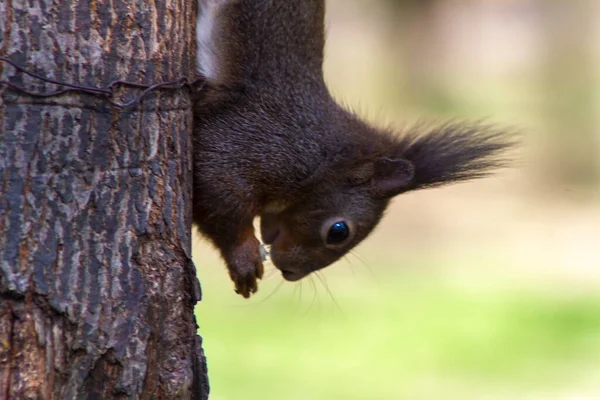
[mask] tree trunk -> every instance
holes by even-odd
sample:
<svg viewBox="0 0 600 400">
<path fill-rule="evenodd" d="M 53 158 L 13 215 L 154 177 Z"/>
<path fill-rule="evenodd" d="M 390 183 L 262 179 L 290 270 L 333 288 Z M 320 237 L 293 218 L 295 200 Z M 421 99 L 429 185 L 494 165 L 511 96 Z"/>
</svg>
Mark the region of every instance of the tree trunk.
<svg viewBox="0 0 600 400">
<path fill-rule="evenodd" d="M 72 93 L 45 99 L 25 96 L 0 84 L 0 399 L 205 399 L 208 395 L 205 361 L 194 315 L 194 306 L 201 294 L 191 257 L 191 152 L 192 112 L 189 90 L 159 90 L 144 98 L 141 104 L 125 109 L 112 106 L 103 97 Z M 166 1 L 2 0 L 0 4 L 0 55 L 48 78 L 91 86 L 106 86 L 119 79 L 143 83 L 165 82 L 183 76 L 192 79 L 195 57 L 194 44 L 195 2 L 191 0 Z M 0 62 L 0 78 L 34 91 L 55 90 L 55 86 L 38 82 Z M 140 93 L 118 93 L 126 100 Z"/>
</svg>

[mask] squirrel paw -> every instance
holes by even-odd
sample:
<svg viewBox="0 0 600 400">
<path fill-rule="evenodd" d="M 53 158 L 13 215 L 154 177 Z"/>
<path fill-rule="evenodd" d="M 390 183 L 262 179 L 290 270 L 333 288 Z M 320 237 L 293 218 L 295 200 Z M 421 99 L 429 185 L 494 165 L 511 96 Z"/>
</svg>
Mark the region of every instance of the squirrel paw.
<svg viewBox="0 0 600 400">
<path fill-rule="evenodd" d="M 227 263 L 231 278 L 235 285 L 235 292 L 246 298 L 257 291 L 257 279 L 262 279 L 264 271 L 260 253 L 258 240 L 253 236 L 247 240 L 233 250 L 229 255 Z"/>
</svg>

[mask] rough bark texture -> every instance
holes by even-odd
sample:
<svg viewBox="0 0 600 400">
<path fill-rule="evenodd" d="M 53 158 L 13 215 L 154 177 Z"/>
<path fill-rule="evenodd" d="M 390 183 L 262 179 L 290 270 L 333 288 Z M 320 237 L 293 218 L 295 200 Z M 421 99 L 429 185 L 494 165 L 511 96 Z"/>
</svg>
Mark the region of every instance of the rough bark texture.
<svg viewBox="0 0 600 400">
<path fill-rule="evenodd" d="M 26 97 L 0 85 L 0 399 L 120 399 L 149 398 L 164 399 L 207 398 L 208 389 L 205 362 L 193 312 L 201 294 L 191 259 L 191 149 L 192 115 L 189 90 L 161 91 L 151 95 L 140 105 L 124 110 L 109 105 L 105 99 L 84 94 L 70 94 L 48 99 Z M 42 75 L 62 81 L 102 87 L 117 79 L 147 83 L 172 80 L 182 75 L 191 78 L 194 70 L 194 44 L 195 2 L 191 0 L 130 1 L 126 0 L 1 0 L 0 5 L 0 54 Z M 44 91 L 56 88 L 33 80 L 0 63 L 0 78 L 32 90 Z M 125 99 L 134 93 L 120 93 Z"/>
</svg>

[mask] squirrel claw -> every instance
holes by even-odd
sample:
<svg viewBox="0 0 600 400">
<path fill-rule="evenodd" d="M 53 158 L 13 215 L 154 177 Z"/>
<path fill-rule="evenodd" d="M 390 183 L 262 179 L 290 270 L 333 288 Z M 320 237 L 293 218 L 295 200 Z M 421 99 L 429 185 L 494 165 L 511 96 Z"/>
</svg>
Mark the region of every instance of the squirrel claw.
<svg viewBox="0 0 600 400">
<path fill-rule="evenodd" d="M 263 274 L 263 267 L 261 262 L 257 263 L 250 263 L 250 269 L 247 263 L 245 266 L 236 266 L 234 271 L 231 272 L 231 277 L 235 285 L 235 292 L 241 295 L 245 298 L 248 298 L 257 291 L 258 287 L 257 283 L 257 279 L 261 279 Z"/>
<path fill-rule="evenodd" d="M 264 270 L 258 245 L 258 241 L 254 238 L 256 243 L 247 242 L 243 245 L 236 248 L 229 259 L 228 266 L 231 278 L 235 285 L 235 292 L 241 295 L 245 298 L 248 298 L 257 291 L 258 287 L 257 280 L 263 277 Z"/>
</svg>

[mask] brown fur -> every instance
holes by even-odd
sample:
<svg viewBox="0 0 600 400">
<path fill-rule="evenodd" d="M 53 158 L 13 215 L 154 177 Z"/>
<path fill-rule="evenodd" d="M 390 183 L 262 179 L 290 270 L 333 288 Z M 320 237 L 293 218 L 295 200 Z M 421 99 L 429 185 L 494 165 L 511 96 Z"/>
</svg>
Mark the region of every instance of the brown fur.
<svg viewBox="0 0 600 400">
<path fill-rule="evenodd" d="M 366 237 L 378 223 L 390 199 L 403 192 L 481 177 L 502 164 L 501 155 L 511 144 L 503 133 L 478 124 L 452 123 L 420 128 L 397 135 L 374 128 L 337 104 L 330 95 L 323 80 L 324 0 L 221 0 L 222 5 L 211 38 L 218 50 L 216 60 L 218 73 L 210 77 L 196 107 L 194 143 L 194 222 L 222 253 L 238 292 L 246 298 L 255 291 L 263 270 L 256 238 L 252 226 L 253 219 L 260 214 L 263 239 L 272 245 L 271 252 L 273 262 L 287 280 L 296 280 L 337 260 Z M 329 224 L 344 220 L 351 230 L 347 242 L 340 245 L 326 244 Z"/>
</svg>

